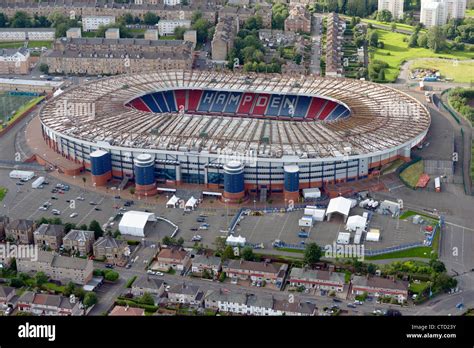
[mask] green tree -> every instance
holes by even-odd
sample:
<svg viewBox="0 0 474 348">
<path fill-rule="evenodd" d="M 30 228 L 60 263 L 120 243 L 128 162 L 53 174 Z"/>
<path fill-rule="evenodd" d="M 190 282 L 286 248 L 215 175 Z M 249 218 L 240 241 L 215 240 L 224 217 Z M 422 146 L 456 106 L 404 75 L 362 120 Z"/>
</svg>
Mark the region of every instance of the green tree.
<svg viewBox="0 0 474 348">
<path fill-rule="evenodd" d="M 76 228 L 76 224 L 74 223 L 66 222 L 64 226 L 64 230 L 65 234 L 66 234 L 71 231 L 71 230 Z"/>
<path fill-rule="evenodd" d="M 8 22 L 8 18 L 5 14 L 0 12 L 0 27 L 6 27 Z"/>
<path fill-rule="evenodd" d="M 243 248 L 241 255 L 243 259 L 248 261 L 252 261 L 255 259 L 255 255 L 252 248 L 248 246 L 247 246 Z"/>
<path fill-rule="evenodd" d="M 420 47 L 424 48 L 428 48 L 428 39 L 426 34 L 419 34 L 417 40 L 417 45 Z"/>
<path fill-rule="evenodd" d="M 11 26 L 14 28 L 24 28 L 31 27 L 32 23 L 31 18 L 26 12 L 22 11 L 17 11 L 14 15 L 11 21 Z"/>
<path fill-rule="evenodd" d="M 126 25 L 129 25 L 134 24 L 135 20 L 132 14 L 130 13 L 126 13 L 121 17 L 120 17 L 118 21 Z"/>
<path fill-rule="evenodd" d="M 436 53 L 441 51 L 445 48 L 446 44 L 446 36 L 444 31 L 441 27 L 437 26 L 433 26 L 435 27 L 430 28 L 427 34 L 428 47 L 434 52 L 436 52 Z"/>
<path fill-rule="evenodd" d="M 152 305 L 153 306 L 155 304 L 154 299 L 151 295 L 150 293 L 146 292 L 141 296 L 140 301 L 140 303 L 148 305 Z"/>
<path fill-rule="evenodd" d="M 183 40 L 184 36 L 184 34 L 187 30 L 187 28 L 178 26 L 174 30 L 174 34 L 175 38 L 179 40 Z"/>
<path fill-rule="evenodd" d="M 377 13 L 377 20 L 383 22 L 390 22 L 392 19 L 392 15 L 390 11 L 386 10 L 382 10 Z"/>
<path fill-rule="evenodd" d="M 376 266 L 373 264 L 368 264 L 367 267 L 367 272 L 370 274 L 375 274 L 376 270 Z"/>
<path fill-rule="evenodd" d="M 367 34 L 367 40 L 370 46 L 377 47 L 378 39 L 378 34 L 376 30 L 370 30 Z"/>
<path fill-rule="evenodd" d="M 74 293 L 76 287 L 74 283 L 73 282 L 69 282 L 65 287 L 65 288 L 63 292 L 64 297 L 65 296 L 69 296 Z"/>
<path fill-rule="evenodd" d="M 87 292 L 84 297 L 83 304 L 86 308 L 90 307 L 96 304 L 98 301 L 97 295 L 93 292 Z"/>
<path fill-rule="evenodd" d="M 414 32 L 409 38 L 408 47 L 417 47 L 418 45 L 418 32 Z"/>
<path fill-rule="evenodd" d="M 245 22 L 243 28 L 249 30 L 259 30 L 263 28 L 263 21 L 261 17 L 259 16 L 250 16 Z"/>
<path fill-rule="evenodd" d="M 73 293 L 75 297 L 80 299 L 80 300 L 84 299 L 85 295 L 85 290 L 81 287 L 75 287 L 74 291 Z"/>
<path fill-rule="evenodd" d="M 35 276 L 35 280 L 36 286 L 40 287 L 48 281 L 48 276 L 43 272 L 37 272 Z"/>
<path fill-rule="evenodd" d="M 85 224 L 83 224 L 78 227 L 79 230 L 84 230 L 82 231 L 88 230 L 88 226 Z"/>
<path fill-rule="evenodd" d="M 288 17 L 289 13 L 287 5 L 279 2 L 272 5 L 272 29 L 278 29 L 283 30 L 284 28 L 284 22 L 287 17 Z"/>
<path fill-rule="evenodd" d="M 391 25 L 391 31 L 394 32 L 396 31 L 397 27 L 397 26 L 396 22 L 392 22 Z"/>
<path fill-rule="evenodd" d="M 234 252 L 232 246 L 228 245 L 229 246 L 226 246 L 221 256 L 221 259 L 224 261 L 230 259 L 232 259 L 234 256 Z"/>
<path fill-rule="evenodd" d="M 322 255 L 322 250 L 317 244 L 312 242 L 313 243 L 308 243 L 305 248 L 304 255 L 304 262 L 309 265 L 313 265 L 319 261 Z"/>
<path fill-rule="evenodd" d="M 432 268 L 434 272 L 439 273 L 445 272 L 446 270 L 446 268 L 443 262 L 440 261 L 435 259 L 431 259 L 429 263 L 430 267 Z"/>
<path fill-rule="evenodd" d="M 25 285 L 24 281 L 19 278 L 12 278 L 11 280 L 10 278 L 9 286 L 16 288 L 20 288 L 24 286 L 26 286 Z"/>
<path fill-rule="evenodd" d="M 119 279 L 119 274 L 118 272 L 109 270 L 109 271 L 105 273 L 105 280 L 112 282 L 114 282 Z"/>
<path fill-rule="evenodd" d="M 153 25 L 157 24 L 160 19 L 160 17 L 155 14 L 151 12 L 146 12 L 143 18 L 144 18 L 144 23 L 147 25 Z"/>
<path fill-rule="evenodd" d="M 88 230 L 90 231 L 94 231 L 94 235 L 96 240 L 103 236 L 104 231 L 102 229 L 100 225 L 96 220 L 92 220 L 89 226 Z"/>
<path fill-rule="evenodd" d="M 209 22 L 205 19 L 204 18 L 200 18 L 193 24 L 192 25 L 192 30 L 196 30 L 197 36 L 197 41 L 201 43 L 204 43 L 208 38 L 208 31 L 211 26 Z"/>
<path fill-rule="evenodd" d="M 214 244 L 217 252 L 222 253 L 226 247 L 226 239 L 222 237 L 218 236 L 215 239 Z"/>
</svg>

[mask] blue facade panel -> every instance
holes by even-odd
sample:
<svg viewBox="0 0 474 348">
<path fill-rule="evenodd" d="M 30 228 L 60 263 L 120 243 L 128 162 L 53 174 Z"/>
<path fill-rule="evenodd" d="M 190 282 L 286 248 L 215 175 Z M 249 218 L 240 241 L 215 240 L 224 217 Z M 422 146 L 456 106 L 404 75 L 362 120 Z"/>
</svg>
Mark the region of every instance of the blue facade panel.
<svg viewBox="0 0 474 348">
<path fill-rule="evenodd" d="M 312 98 L 307 96 L 299 96 L 298 99 L 295 110 L 294 115 L 296 117 L 305 117 L 308 111 L 311 101 Z"/>
<path fill-rule="evenodd" d="M 224 108 L 225 107 L 230 93 L 222 91 L 223 92 L 217 92 L 215 97 L 214 100 L 214 101 L 210 110 L 212 112 L 222 112 Z"/>
<path fill-rule="evenodd" d="M 147 185 L 154 184 L 155 182 L 155 169 L 153 163 L 152 165 L 144 167 L 140 166 L 135 166 L 134 170 L 135 178 L 135 183 L 138 185 Z"/>
<path fill-rule="evenodd" d="M 224 112 L 227 113 L 236 113 L 238 108 L 240 104 L 241 96 L 242 98 L 242 93 L 238 92 L 231 92 L 229 95 L 227 103 L 224 109 Z"/>
<path fill-rule="evenodd" d="M 297 96 L 291 95 L 287 95 L 289 96 L 285 96 L 282 105 L 280 112 L 280 116 L 289 117 L 302 117 L 301 114 L 296 113 L 297 100 Z"/>
<path fill-rule="evenodd" d="M 90 158 L 91 164 L 91 171 L 92 175 L 99 176 L 111 171 L 112 167 L 111 162 L 111 157 L 110 153 L 107 153 L 102 156 L 98 157 L 92 157 Z"/>
<path fill-rule="evenodd" d="M 284 175 L 284 185 L 285 191 L 290 192 L 295 192 L 299 191 L 299 172 L 285 172 Z"/>
<path fill-rule="evenodd" d="M 162 93 L 160 92 L 155 92 L 157 93 L 153 93 L 153 97 L 162 111 L 163 112 L 168 112 L 170 111 L 168 108 Z"/>
<path fill-rule="evenodd" d="M 177 110 L 174 93 L 174 91 L 164 91 L 163 94 L 166 100 L 168 107 L 168 109 L 172 112 L 176 112 Z"/>
<path fill-rule="evenodd" d="M 152 111 L 157 113 L 161 112 L 155 101 L 149 93 L 148 95 L 141 96 L 141 98 Z"/>
<path fill-rule="evenodd" d="M 244 191 L 244 172 L 236 174 L 232 174 L 224 173 L 224 191 L 230 193 L 239 193 Z"/>
</svg>

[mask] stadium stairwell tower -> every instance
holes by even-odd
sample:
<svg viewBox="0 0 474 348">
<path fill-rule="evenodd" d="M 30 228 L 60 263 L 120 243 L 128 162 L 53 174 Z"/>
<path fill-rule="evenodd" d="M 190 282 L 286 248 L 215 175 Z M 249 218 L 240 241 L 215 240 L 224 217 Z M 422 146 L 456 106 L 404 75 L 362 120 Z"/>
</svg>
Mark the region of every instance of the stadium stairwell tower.
<svg viewBox="0 0 474 348">
<path fill-rule="evenodd" d="M 284 165 L 284 199 L 289 201 L 291 200 L 295 203 L 299 200 L 299 167 L 296 165 Z"/>
<path fill-rule="evenodd" d="M 231 161 L 223 166 L 224 172 L 224 191 L 223 196 L 224 200 L 228 200 L 231 202 L 238 202 L 245 199 L 245 195 L 244 172 L 244 166 L 241 162 L 237 161 Z"/>
<path fill-rule="evenodd" d="M 155 172 L 155 162 L 153 157 L 149 154 L 139 154 L 134 160 L 134 165 L 135 185 L 136 194 L 144 196 L 152 196 L 157 194 Z"/>
<path fill-rule="evenodd" d="M 108 152 L 100 149 L 95 151 L 90 154 L 90 160 L 91 168 L 92 182 L 97 186 L 105 186 L 112 177 L 112 171 L 111 154 Z"/>
</svg>

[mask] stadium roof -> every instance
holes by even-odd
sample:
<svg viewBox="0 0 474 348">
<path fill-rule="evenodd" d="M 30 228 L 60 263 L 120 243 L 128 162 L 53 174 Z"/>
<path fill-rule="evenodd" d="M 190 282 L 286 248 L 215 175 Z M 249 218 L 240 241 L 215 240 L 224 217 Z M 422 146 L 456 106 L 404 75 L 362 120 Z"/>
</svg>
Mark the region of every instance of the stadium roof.
<svg viewBox="0 0 474 348">
<path fill-rule="evenodd" d="M 287 162 L 340 159 L 371 154 L 383 154 L 408 145 L 412 146 L 416 144 L 414 140 L 426 133 L 430 123 L 430 117 L 426 108 L 415 99 L 389 86 L 351 79 L 311 77 L 307 76 L 296 77 L 274 74 L 246 74 L 203 71 L 168 70 L 139 74 L 120 75 L 89 82 L 78 86 L 49 101 L 41 110 L 40 115 L 43 125 L 53 131 L 92 145 L 102 142 L 116 148 L 135 148 L 150 151 L 172 151 L 177 153 L 202 152 L 217 156 L 219 152 L 245 153 L 252 150 L 259 158 L 282 158 Z M 286 95 L 315 96 L 335 101 L 350 108 L 350 116 L 341 120 L 296 122 L 288 120 L 225 116 L 217 114 L 173 113 L 157 113 L 141 111 L 124 105 L 129 101 L 152 92 L 185 88 Z M 95 118 L 87 114 L 70 117 L 61 106 L 66 102 L 90 103 L 95 106 Z"/>
</svg>

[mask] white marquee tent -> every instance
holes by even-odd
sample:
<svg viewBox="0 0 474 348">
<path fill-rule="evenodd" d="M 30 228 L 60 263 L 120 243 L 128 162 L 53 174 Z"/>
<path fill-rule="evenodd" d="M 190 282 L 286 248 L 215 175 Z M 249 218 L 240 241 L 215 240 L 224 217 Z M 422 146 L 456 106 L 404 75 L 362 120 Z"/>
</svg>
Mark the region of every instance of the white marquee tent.
<svg viewBox="0 0 474 348">
<path fill-rule="evenodd" d="M 343 216 L 344 217 L 344 221 L 346 222 L 349 215 L 352 203 L 353 202 L 349 199 L 342 197 L 338 197 L 330 200 L 326 212 L 327 219 L 329 222 L 331 218 L 333 213 L 337 213 Z"/>
<path fill-rule="evenodd" d="M 226 240 L 226 244 L 228 245 L 235 246 L 244 246 L 246 242 L 246 238 L 240 236 L 240 235 L 237 237 L 233 236 L 229 236 Z"/>
<path fill-rule="evenodd" d="M 121 220 L 119 224 L 119 230 L 121 234 L 143 237 L 145 236 L 144 232 L 146 223 L 149 221 L 156 221 L 156 217 L 154 213 L 150 213 L 139 211 L 129 211 L 124 213 Z"/>
<path fill-rule="evenodd" d="M 168 201 L 166 204 L 166 207 L 169 208 L 176 208 L 176 207 L 179 202 L 180 198 L 179 198 L 175 195 L 173 195 Z"/>
<path fill-rule="evenodd" d="M 185 205 L 185 210 L 194 210 L 196 208 L 198 200 L 192 196 L 193 197 L 189 198 Z"/>
<path fill-rule="evenodd" d="M 346 230 L 352 231 L 361 230 L 365 230 L 367 222 L 367 217 L 365 217 L 358 215 L 352 215 L 354 216 L 350 216 L 347 220 L 346 226 Z"/>
</svg>

